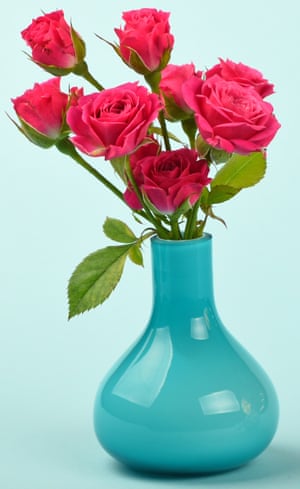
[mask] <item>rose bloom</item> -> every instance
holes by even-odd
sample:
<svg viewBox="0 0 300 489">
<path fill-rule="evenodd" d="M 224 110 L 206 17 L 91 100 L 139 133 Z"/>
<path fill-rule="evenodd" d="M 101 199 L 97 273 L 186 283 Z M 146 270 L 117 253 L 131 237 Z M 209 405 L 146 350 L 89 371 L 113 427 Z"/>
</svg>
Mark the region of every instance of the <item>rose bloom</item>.
<svg viewBox="0 0 300 489">
<path fill-rule="evenodd" d="M 251 86 L 256 89 L 256 90 L 262 98 L 274 93 L 274 85 L 264 78 L 261 72 L 240 62 L 241 63 L 236 63 L 232 61 L 227 59 L 226 61 L 220 58 L 220 62 L 205 72 L 206 79 L 214 75 L 219 75 L 223 79 L 227 81 L 236 81 L 241 85 L 246 87 Z"/>
<path fill-rule="evenodd" d="M 35 62 L 50 66 L 69 69 L 74 67 L 78 63 L 71 35 L 71 29 L 65 20 L 63 10 L 57 10 L 34 19 L 31 24 L 21 32 L 22 37 L 26 42 L 28 46 L 32 49 L 32 58 Z"/>
<path fill-rule="evenodd" d="M 176 120 L 186 118 L 192 114 L 191 108 L 187 105 L 183 96 L 182 88 L 183 84 L 194 76 L 202 77 L 202 72 L 195 72 L 195 67 L 193 63 L 190 64 L 178 65 L 168 64 L 161 73 L 161 79 L 159 85 L 160 92 L 165 102 L 165 106 L 166 116 L 171 119 Z"/>
<path fill-rule="evenodd" d="M 54 141 L 59 137 L 64 123 L 65 113 L 69 104 L 76 103 L 78 96 L 83 92 L 76 88 L 72 88 L 69 95 L 60 91 L 60 78 L 56 77 L 40 84 L 36 83 L 33 88 L 28 90 L 22 95 L 12 100 L 16 112 L 21 122 L 25 122 L 25 124 L 29 126 L 39 133 Z"/>
<path fill-rule="evenodd" d="M 273 108 L 271 104 L 264 101 L 253 86 L 244 86 L 234 81 L 225 81 L 216 74 L 203 81 L 195 77 L 185 84 L 183 88 L 186 103 L 193 109 L 197 126 L 201 135 L 206 142 L 212 146 L 230 153 L 234 152 L 242 154 L 248 154 L 255 151 L 260 151 L 268 145 L 274 137 L 280 125 L 273 113 Z"/>
<path fill-rule="evenodd" d="M 138 72 L 143 74 L 161 69 L 167 65 L 174 42 L 174 38 L 170 31 L 169 19 L 170 13 L 161 11 L 151 8 L 143 8 L 141 9 L 124 12 L 122 17 L 125 22 L 124 28 L 116 28 L 115 31 L 119 39 L 119 43 L 120 55 L 126 63 Z"/>
<path fill-rule="evenodd" d="M 206 160 L 199 158 L 196 151 L 184 148 L 172 151 L 166 151 L 159 154 L 155 154 L 155 145 L 149 145 L 149 149 L 150 155 L 137 159 L 136 155 L 132 155 L 130 162 L 135 180 L 142 193 L 149 199 L 152 204 L 160 213 L 169 214 L 174 213 L 187 199 L 191 207 L 198 200 L 204 187 L 210 183 L 211 179 L 208 177 L 209 167 Z M 142 208 L 142 204 L 130 184 L 124 194 L 124 199 L 130 207 L 137 210 Z M 143 151 L 147 153 L 147 145 Z"/>
<path fill-rule="evenodd" d="M 161 102 L 156 94 L 148 92 L 146 88 L 135 83 L 126 83 L 119 86 L 81 97 L 76 106 L 70 108 L 67 114 L 67 121 L 74 134 L 72 141 L 78 149 L 91 156 L 103 156 L 108 160 L 130 153 L 144 140 L 150 125 L 157 116 L 161 107 Z"/>
</svg>

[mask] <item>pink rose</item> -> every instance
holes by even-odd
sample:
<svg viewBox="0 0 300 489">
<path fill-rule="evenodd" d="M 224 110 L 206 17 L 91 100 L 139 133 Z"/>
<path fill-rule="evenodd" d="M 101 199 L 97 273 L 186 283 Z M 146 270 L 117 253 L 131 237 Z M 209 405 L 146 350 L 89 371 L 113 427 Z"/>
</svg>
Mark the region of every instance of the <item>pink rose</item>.
<svg viewBox="0 0 300 489">
<path fill-rule="evenodd" d="M 189 117 L 192 113 L 191 108 L 187 105 L 183 96 L 182 88 L 183 84 L 194 76 L 202 77 L 202 72 L 195 72 L 195 67 L 193 63 L 189 64 L 179 65 L 168 64 L 161 74 L 161 79 L 159 84 L 159 88 L 165 104 L 165 109 L 167 117 L 172 120 L 180 120 Z"/>
<path fill-rule="evenodd" d="M 34 19 L 31 24 L 21 32 L 23 38 L 32 50 L 32 60 L 43 65 L 66 69 L 70 69 L 76 66 L 78 62 L 76 51 L 71 34 L 71 27 L 65 22 L 64 13 L 61 9 Z"/>
<path fill-rule="evenodd" d="M 165 12 L 150 8 L 143 8 L 141 9 L 124 12 L 122 17 L 125 22 L 124 28 L 114 29 L 117 35 L 120 43 L 119 47 L 121 56 L 126 63 L 138 72 L 143 74 L 160 70 L 167 65 L 174 42 L 174 38 L 170 31 L 169 19 L 170 13 Z"/>
<path fill-rule="evenodd" d="M 174 213 L 187 199 L 191 206 L 197 201 L 203 189 L 212 180 L 208 177 L 209 167 L 206 160 L 202 159 L 198 160 L 198 155 L 196 151 L 184 148 L 172 151 L 168 151 L 162 152 L 158 155 L 154 154 L 134 161 L 130 160 L 134 177 L 137 184 L 142 193 L 146 196 L 159 212 L 169 214 Z M 135 209 L 142 209 L 142 204 L 137 197 L 133 189 L 129 186 L 124 195 L 124 198 L 128 205 Z M 154 151 L 155 147 L 149 148 L 150 152 Z M 147 145 L 144 150 L 147 151 Z"/>
<path fill-rule="evenodd" d="M 24 132 L 34 143 L 39 144 L 39 135 L 46 136 L 45 142 L 49 142 L 48 146 L 54 143 L 61 134 L 64 125 L 65 113 L 70 103 L 75 104 L 78 96 L 81 91 L 72 87 L 70 96 L 60 91 L 60 78 L 56 77 L 40 84 L 36 83 L 33 88 L 28 90 L 22 95 L 12 100 L 16 112 L 22 125 Z M 74 99 L 75 93 L 77 97 Z"/>
<path fill-rule="evenodd" d="M 144 140 L 150 125 L 157 116 L 161 107 L 161 102 L 156 94 L 149 93 L 146 88 L 135 83 L 126 83 L 119 86 L 79 98 L 77 106 L 70 108 L 67 115 L 67 121 L 75 136 L 71 139 L 75 146 L 85 153 L 91 156 L 104 156 L 107 160 L 122 156 L 131 152 Z"/>
<path fill-rule="evenodd" d="M 264 101 L 255 89 L 251 86 L 243 86 L 234 81 L 225 81 L 216 74 L 203 81 L 195 77 L 185 84 L 183 88 L 186 103 L 193 109 L 197 126 L 201 135 L 206 142 L 212 146 L 230 153 L 234 152 L 244 154 L 261 150 L 269 144 L 274 137 L 280 125 L 273 113 L 273 108 L 271 104 Z"/>
<path fill-rule="evenodd" d="M 235 81 L 241 85 L 246 86 L 251 86 L 256 89 L 256 90 L 262 98 L 274 93 L 274 85 L 264 78 L 261 72 L 242 63 L 236 63 L 232 61 L 227 59 L 226 61 L 220 58 L 220 62 L 204 73 L 207 79 L 214 75 L 218 75 L 222 78 L 227 81 Z"/>
</svg>

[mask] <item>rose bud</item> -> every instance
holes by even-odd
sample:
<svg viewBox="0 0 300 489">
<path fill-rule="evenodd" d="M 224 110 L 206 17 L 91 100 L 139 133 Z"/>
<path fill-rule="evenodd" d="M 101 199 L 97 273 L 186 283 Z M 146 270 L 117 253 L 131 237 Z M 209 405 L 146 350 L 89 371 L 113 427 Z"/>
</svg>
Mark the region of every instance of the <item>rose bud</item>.
<svg viewBox="0 0 300 489">
<path fill-rule="evenodd" d="M 174 43 L 174 38 L 170 31 L 169 19 L 170 13 L 157 10 L 153 8 L 143 8 L 141 9 L 124 12 L 122 17 L 126 25 L 122 28 L 116 28 L 115 31 L 119 39 L 118 52 L 124 62 L 137 72 L 144 75 L 161 70 L 167 65 Z"/>
<path fill-rule="evenodd" d="M 180 65 L 169 64 L 161 71 L 161 79 L 159 85 L 160 93 L 163 99 L 165 107 L 165 115 L 170 121 L 182 120 L 190 118 L 193 113 L 192 109 L 187 104 L 184 99 L 182 90 L 183 84 L 194 76 L 197 76 L 201 78 L 202 72 L 195 72 L 195 67 L 193 63 L 190 64 Z"/>
<path fill-rule="evenodd" d="M 73 28 L 65 21 L 63 10 L 57 10 L 34 19 L 28 27 L 21 32 L 22 37 L 32 50 L 32 60 L 51 74 L 61 76 L 69 73 L 75 70 L 82 63 L 85 56 L 85 45 L 83 41 Z"/>
<path fill-rule="evenodd" d="M 40 84 L 36 83 L 33 88 L 28 90 L 22 95 L 12 100 L 16 114 L 17 114 L 21 124 L 19 128 L 24 135 L 32 142 L 41 147 L 47 148 L 53 145 L 60 139 L 64 137 L 69 133 L 69 129 L 65 123 L 65 116 L 69 106 L 73 106 L 77 104 L 79 98 L 83 91 L 74 87 L 70 91 L 70 95 L 60 91 L 60 78 L 56 77 Z"/>
</svg>

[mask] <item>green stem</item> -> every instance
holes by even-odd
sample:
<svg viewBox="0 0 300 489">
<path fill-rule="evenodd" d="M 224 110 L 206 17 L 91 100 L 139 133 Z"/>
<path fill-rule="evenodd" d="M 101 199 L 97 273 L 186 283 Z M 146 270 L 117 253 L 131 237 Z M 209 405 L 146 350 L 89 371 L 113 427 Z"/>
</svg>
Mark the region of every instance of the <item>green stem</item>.
<svg viewBox="0 0 300 489">
<path fill-rule="evenodd" d="M 187 222 L 184 234 L 184 239 L 191 239 L 194 237 L 197 219 L 197 216 L 200 204 L 200 199 L 197 199 L 199 200 L 195 203 L 193 208 L 187 220 Z"/>
<path fill-rule="evenodd" d="M 56 145 L 57 149 L 64 154 L 66 154 L 69 156 L 81 166 L 85 169 L 110 190 L 121 200 L 124 202 L 123 193 L 108 180 L 98 171 L 82 158 L 77 152 L 74 146 L 69 139 L 64 139 L 57 142 Z"/>
<path fill-rule="evenodd" d="M 207 220 L 209 216 L 207 215 L 209 214 L 206 214 L 204 220 L 202 222 L 201 226 L 199 226 L 198 231 L 199 231 L 199 235 L 202 236 Z"/>
<path fill-rule="evenodd" d="M 172 234 L 175 240 L 181 240 L 182 238 L 178 223 L 178 221 L 176 220 L 172 220 L 171 218 L 171 224 Z"/>
<path fill-rule="evenodd" d="M 82 77 L 86 80 L 98 90 L 100 91 L 104 90 L 104 88 L 91 74 L 88 70 L 83 74 L 82 73 Z"/>
<path fill-rule="evenodd" d="M 171 150 L 171 147 L 167 129 L 166 123 L 163 111 L 160 111 L 158 118 L 161 128 L 166 150 L 169 151 Z"/>
<path fill-rule="evenodd" d="M 106 187 L 111 191 L 129 208 L 128 204 L 124 201 L 123 193 L 108 180 L 97 170 L 93 167 L 80 156 L 77 152 L 71 141 L 67 139 L 64 139 L 56 143 L 56 146 L 59 151 L 69 156 L 92 175 Z M 153 224 L 154 223 L 153 219 L 149 219 L 149 217 L 144 211 L 140 210 L 134 211 L 143 218 L 147 220 Z M 161 226 L 162 230 L 164 228 Z"/>
<path fill-rule="evenodd" d="M 85 61 L 81 61 L 83 62 L 79 64 L 74 68 L 73 72 L 77 75 L 82 77 L 86 80 L 98 90 L 100 91 L 104 90 L 104 88 L 92 75 L 89 71 L 87 63 Z"/>
<path fill-rule="evenodd" d="M 150 85 L 152 92 L 157 94 L 158 96 L 160 92 L 159 89 L 159 84 L 161 77 L 161 72 L 157 72 L 149 73 L 148 75 L 144 75 L 146 82 Z M 163 109 L 159 113 L 158 118 L 161 127 L 162 135 L 164 140 L 165 146 L 165 148 L 167 151 L 171 150 L 171 147 L 168 133 Z"/>
<path fill-rule="evenodd" d="M 151 231 L 147 233 L 143 234 L 142 234 L 138 240 L 139 243 L 141 244 L 146 240 L 151 237 L 156 235 L 158 233 L 154 230 Z"/>
</svg>

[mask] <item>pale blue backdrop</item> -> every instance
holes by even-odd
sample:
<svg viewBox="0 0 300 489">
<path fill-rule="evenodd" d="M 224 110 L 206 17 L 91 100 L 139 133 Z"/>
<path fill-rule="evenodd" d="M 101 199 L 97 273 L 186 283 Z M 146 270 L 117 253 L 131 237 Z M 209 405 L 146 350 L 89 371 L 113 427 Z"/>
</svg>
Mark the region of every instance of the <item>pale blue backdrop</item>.
<svg viewBox="0 0 300 489">
<path fill-rule="evenodd" d="M 9 0 L 1 16 L 1 191 L 1 248 L 0 427 L 0 487 L 4 489 L 74 489 L 155 487 L 260 487 L 297 488 L 300 481 L 299 355 L 299 179 L 299 94 L 300 80 L 299 57 L 299 6 L 294 0 L 241 2 L 237 0 L 217 1 L 129 1 L 107 2 L 93 1 Z M 195 62 L 199 69 L 214 64 L 219 56 L 255 66 L 276 84 L 276 93 L 271 99 L 282 127 L 270 149 L 268 171 L 264 182 L 219 208 L 228 225 L 227 230 L 217 223 L 209 223 L 208 230 L 214 234 L 215 291 L 219 312 L 228 328 L 262 363 L 274 381 L 281 402 L 281 420 L 277 436 L 269 450 L 254 463 L 239 471 L 215 477 L 178 480 L 145 478 L 122 471 L 97 444 L 92 428 L 92 406 L 98 383 L 115 360 L 143 329 L 150 311 L 150 260 L 147 244 L 144 270 L 128 264 L 121 284 L 103 307 L 68 322 L 66 288 L 68 279 L 75 266 L 86 254 L 108 244 L 100 228 L 107 214 L 132 222 L 128 210 L 79 167 L 53 150 L 45 151 L 32 145 L 18 133 L 5 115 L 5 111 L 13 115 L 10 98 L 21 94 L 35 82 L 44 80 L 49 76 L 30 62 L 22 52 L 26 48 L 18 33 L 42 12 L 63 8 L 67 17 L 87 42 L 89 68 L 104 85 L 109 86 L 137 79 L 93 33 L 114 41 L 113 28 L 119 25 L 122 10 L 151 6 L 172 11 L 171 22 L 176 41 L 173 63 Z M 95 163 L 106 172 L 104 160 Z"/>
</svg>

